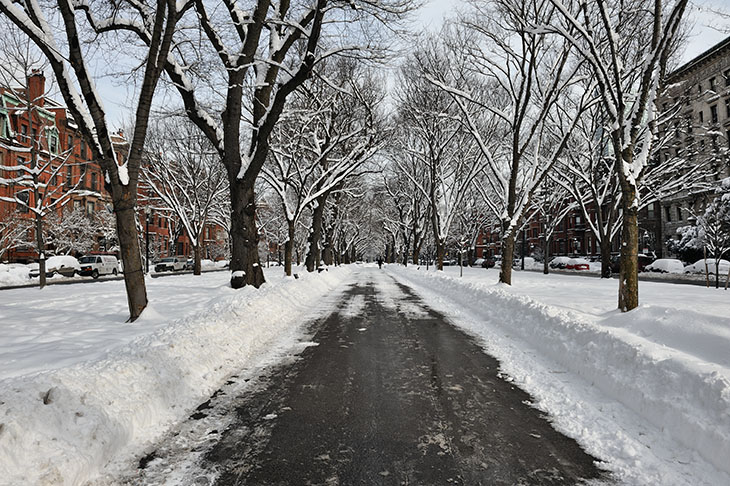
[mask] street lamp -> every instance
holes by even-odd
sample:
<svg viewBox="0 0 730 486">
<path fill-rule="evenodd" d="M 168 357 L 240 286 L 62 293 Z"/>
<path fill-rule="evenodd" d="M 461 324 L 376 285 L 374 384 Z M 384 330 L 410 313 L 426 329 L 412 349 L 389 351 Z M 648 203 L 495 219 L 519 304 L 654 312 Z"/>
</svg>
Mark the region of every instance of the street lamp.
<svg viewBox="0 0 730 486">
<path fill-rule="evenodd" d="M 151 206 L 147 205 L 144 210 L 146 218 L 146 253 L 145 266 L 146 270 L 145 273 L 149 275 L 149 227 L 151 211 Z"/>
</svg>

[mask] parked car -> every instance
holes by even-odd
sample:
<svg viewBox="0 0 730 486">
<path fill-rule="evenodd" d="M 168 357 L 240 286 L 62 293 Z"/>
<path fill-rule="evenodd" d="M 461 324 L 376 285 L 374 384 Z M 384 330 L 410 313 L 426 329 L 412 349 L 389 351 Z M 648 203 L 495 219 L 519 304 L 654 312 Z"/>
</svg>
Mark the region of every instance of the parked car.
<svg viewBox="0 0 730 486">
<path fill-rule="evenodd" d="M 684 270 L 686 274 L 687 273 L 705 273 L 705 259 L 701 259 L 693 264 L 686 266 Z M 724 259 L 719 261 L 719 271 L 720 275 L 726 275 L 730 269 L 730 261 Z M 707 269 L 710 274 L 716 274 L 716 265 L 714 259 L 708 258 L 707 261 Z"/>
<path fill-rule="evenodd" d="M 552 259 L 549 264 L 549 267 L 553 269 L 565 269 L 567 264 L 571 259 L 570 257 L 564 256 L 557 256 Z"/>
<path fill-rule="evenodd" d="M 52 277 L 58 274 L 67 277 L 72 277 L 81 270 L 78 260 L 71 256 L 65 255 L 63 256 L 53 256 L 47 259 L 45 263 L 45 269 L 46 277 Z M 30 278 L 36 278 L 40 276 L 39 266 L 34 266 L 29 273 Z"/>
<path fill-rule="evenodd" d="M 79 274 L 83 276 L 90 276 L 95 279 L 102 275 L 117 275 L 119 272 L 119 262 L 115 255 L 97 255 L 91 254 L 82 257 L 79 261 L 80 267 Z"/>
<path fill-rule="evenodd" d="M 190 271 L 194 270 L 195 260 L 191 258 L 191 259 L 186 260 L 184 267 L 184 270 L 190 270 Z"/>
<path fill-rule="evenodd" d="M 685 267 L 681 261 L 677 259 L 658 259 L 653 262 L 645 267 L 645 271 L 651 272 L 664 273 L 683 273 Z"/>
<path fill-rule="evenodd" d="M 495 267 L 496 263 L 496 261 L 494 257 L 487 257 L 482 260 L 484 260 L 481 264 L 482 268 L 491 268 Z"/>
<path fill-rule="evenodd" d="M 180 271 L 185 269 L 187 259 L 184 257 L 179 257 L 171 257 L 163 258 L 160 262 L 155 265 L 155 272 L 172 271 Z"/>
<path fill-rule="evenodd" d="M 656 259 L 655 255 L 651 254 L 640 254 L 637 256 L 638 262 L 638 271 L 640 272 L 645 271 L 646 267 L 650 264 Z M 615 255 L 611 257 L 611 271 L 614 273 L 620 273 L 620 255 Z"/>
<path fill-rule="evenodd" d="M 586 270 L 590 270 L 590 262 L 583 258 L 570 258 L 566 264 L 564 269 L 571 270 L 577 270 L 581 271 Z"/>
</svg>

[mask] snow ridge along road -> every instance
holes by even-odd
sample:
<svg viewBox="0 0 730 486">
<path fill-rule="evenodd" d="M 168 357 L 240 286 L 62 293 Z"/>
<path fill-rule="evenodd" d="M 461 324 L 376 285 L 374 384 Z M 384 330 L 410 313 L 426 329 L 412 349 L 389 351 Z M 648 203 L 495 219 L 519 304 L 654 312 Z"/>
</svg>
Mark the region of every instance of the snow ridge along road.
<svg viewBox="0 0 730 486">
<path fill-rule="evenodd" d="M 131 336 L 124 342 L 123 331 L 118 331 L 113 341 L 104 343 L 92 340 L 94 349 L 75 348 L 80 357 L 63 367 L 29 374 L 16 374 L 0 381 L 0 486 L 35 485 L 73 486 L 93 481 L 110 461 L 137 455 L 223 384 L 228 376 L 242 369 L 258 366 L 297 341 L 303 321 L 322 313 L 322 298 L 334 292 L 352 273 L 348 268 L 338 268 L 319 274 L 305 274 L 298 280 L 279 276 L 280 269 L 266 277 L 271 280 L 260 289 L 233 290 L 227 285 L 228 273 L 215 273 L 197 277 L 188 275 L 164 279 L 164 285 L 175 290 L 179 308 L 188 310 L 188 314 L 172 320 L 166 319 L 151 308 L 134 325 L 116 321 L 119 316 L 104 314 L 109 309 L 102 309 L 98 318 L 110 321 L 87 323 L 89 333 L 117 326 Z M 83 310 L 88 304 L 88 286 L 65 287 L 70 307 L 35 309 L 34 318 L 60 323 L 71 322 L 74 312 L 83 320 Z M 37 288 L 3 292 L 0 302 L 0 323 L 21 328 L 23 316 L 17 308 L 24 300 L 40 297 Z M 107 282 L 93 288 L 105 291 L 108 301 L 124 300 L 123 282 Z M 68 341 L 84 340 L 84 329 L 74 329 Z M 195 302 L 184 303 L 186 288 Z M 98 354 L 99 345 L 109 346 L 105 353 Z M 60 324 L 55 334 L 63 334 L 65 324 Z M 182 315 L 180 310 L 170 309 L 170 315 Z M 32 369 L 40 369 L 44 364 L 35 362 Z M 104 306 L 101 294 L 95 306 Z M 41 292 L 50 297 L 50 288 Z M 70 295 L 70 287 L 79 293 Z"/>
<path fill-rule="evenodd" d="M 496 273 L 476 270 L 461 280 L 458 276 L 390 265 L 387 271 L 413 288 L 432 306 L 449 317 L 455 324 L 481 339 L 485 349 L 500 360 L 502 368 L 518 385 L 536 398 L 535 406 L 549 413 L 558 429 L 579 441 L 589 453 L 603 460 L 619 480 L 629 484 L 708 485 L 730 484 L 730 370 L 725 362 L 727 355 L 712 352 L 713 346 L 701 345 L 705 341 L 726 342 L 730 322 L 726 319 L 680 309 L 644 306 L 628 314 L 613 312 L 596 315 L 549 305 L 530 297 L 533 293 L 548 301 L 546 287 L 558 282 L 563 293 L 551 297 L 560 300 L 585 299 L 588 294 L 600 301 L 600 288 L 588 288 L 589 283 L 577 277 L 551 276 L 538 282 L 526 282 L 520 289 L 520 279 L 543 279 L 541 275 L 518 274 L 513 288 L 496 284 Z M 665 293 L 684 287 L 656 284 Z M 645 302 L 652 299 L 653 287 L 645 287 Z M 613 282 L 595 281 L 589 285 L 610 285 L 615 296 Z M 676 325 L 674 315 L 686 322 L 681 330 Z M 674 297 L 680 303 L 681 293 Z"/>
</svg>

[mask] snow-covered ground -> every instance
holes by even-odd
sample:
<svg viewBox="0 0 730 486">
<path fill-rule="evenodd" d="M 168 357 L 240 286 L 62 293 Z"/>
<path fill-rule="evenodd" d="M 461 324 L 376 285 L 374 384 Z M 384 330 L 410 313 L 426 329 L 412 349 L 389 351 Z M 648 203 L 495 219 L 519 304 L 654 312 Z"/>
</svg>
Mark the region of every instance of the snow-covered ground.
<svg viewBox="0 0 730 486">
<path fill-rule="evenodd" d="M 606 462 L 605 466 L 623 484 L 700 485 L 730 485 L 730 303 L 730 291 L 654 282 L 640 282 L 641 307 L 625 315 L 616 310 L 617 281 L 566 275 L 544 275 L 533 272 L 514 272 L 512 287 L 497 284 L 498 271 L 465 267 L 462 279 L 456 266 L 439 272 L 389 265 L 386 270 L 413 287 L 434 307 L 480 340 L 488 352 L 501 360 L 503 373 L 535 398 L 534 406 L 547 412 L 557 428 L 580 442 L 592 454 Z"/>
<path fill-rule="evenodd" d="M 150 306 L 136 323 L 124 323 L 127 312 L 122 280 L 85 285 L 57 286 L 0 291 L 0 485 L 78 485 L 94 479 L 111 460 L 136 454 L 216 390 L 233 373 L 259 365 L 278 350 L 296 343 L 303 323 L 325 310 L 326 299 L 352 272 L 346 267 L 312 275 L 300 271 L 301 279 L 284 278 L 280 267 L 267 272 L 268 283 L 258 290 L 248 288 L 235 291 L 228 286 L 229 272 L 172 276 L 162 279 L 147 279 Z"/>
</svg>

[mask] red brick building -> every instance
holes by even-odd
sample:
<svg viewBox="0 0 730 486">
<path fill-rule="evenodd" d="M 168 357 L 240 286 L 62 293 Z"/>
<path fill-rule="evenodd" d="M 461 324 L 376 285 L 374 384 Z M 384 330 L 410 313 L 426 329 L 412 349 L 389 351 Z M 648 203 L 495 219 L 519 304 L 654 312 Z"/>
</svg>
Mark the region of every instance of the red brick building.
<svg viewBox="0 0 730 486">
<path fill-rule="evenodd" d="M 27 88 L 0 87 L 0 221 L 14 216 L 17 209 L 21 218 L 34 219 L 34 213 L 25 206 L 11 200 L 17 198 L 26 201 L 32 207 L 37 206 L 27 171 L 19 167 L 31 167 L 31 144 L 35 141 L 40 166 L 47 166 L 38 176 L 45 206 L 52 205 L 60 198 L 66 198 L 67 202 L 59 201 L 55 210 L 60 215 L 71 209 L 82 208 L 91 219 L 97 211 L 112 211 L 110 196 L 105 189 L 101 169 L 92 159 L 91 153 L 73 118 L 62 105 L 46 97 L 45 76 L 40 72 L 34 72 L 27 78 Z M 149 226 L 150 241 L 154 257 L 193 254 L 190 242 L 184 231 L 175 232 L 174 218 L 169 213 L 151 210 Z M 29 262 L 39 258 L 34 243 L 7 251 L 3 258 L 9 261 Z M 204 232 L 204 244 L 217 244 L 226 239 L 225 231 L 211 224 Z M 121 165 L 128 144 L 122 131 L 112 137 Z M 96 236 L 95 250 L 115 250 L 114 245 L 105 240 L 101 228 Z M 139 217 L 144 239 L 147 228 L 145 210 L 142 202 Z M 35 242 L 34 230 L 30 227 L 27 242 Z M 46 247 L 51 254 L 54 248 Z"/>
</svg>

